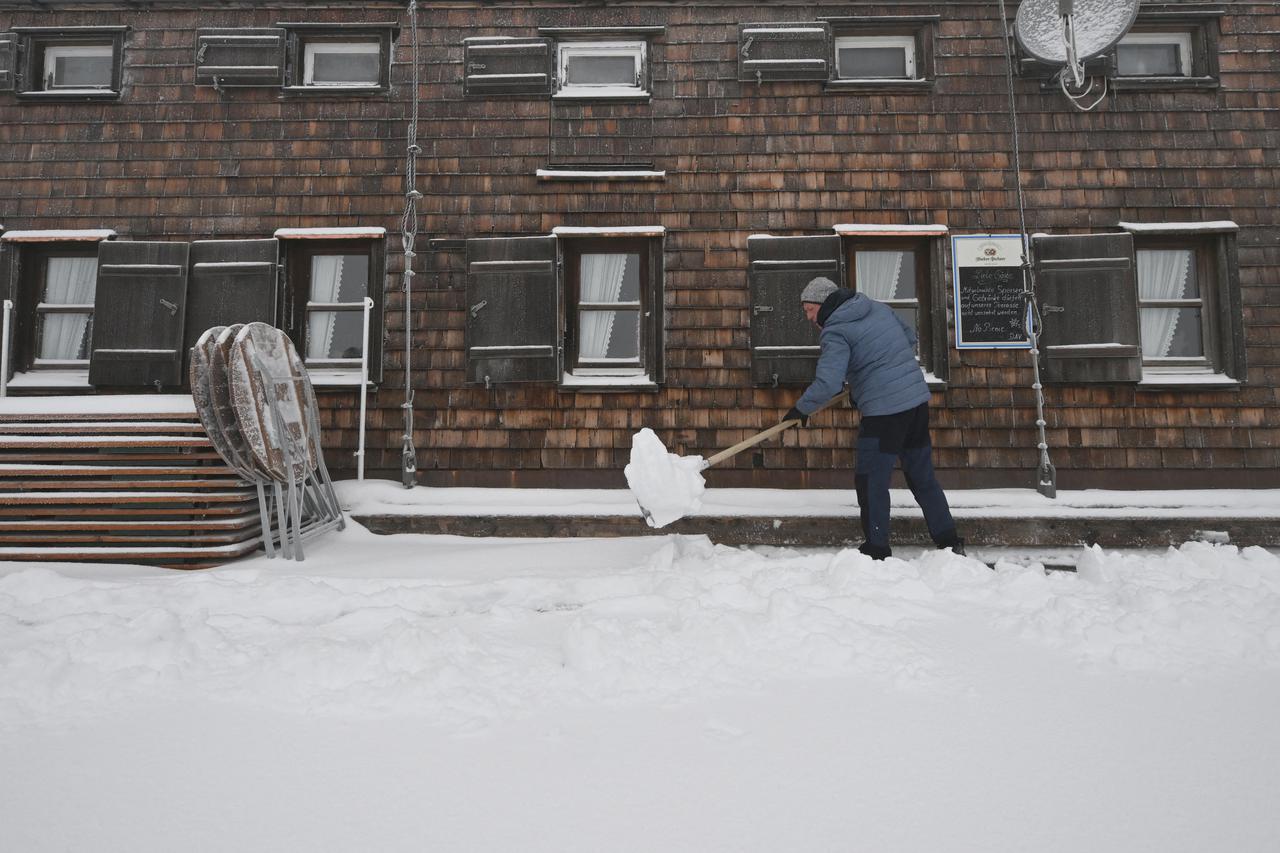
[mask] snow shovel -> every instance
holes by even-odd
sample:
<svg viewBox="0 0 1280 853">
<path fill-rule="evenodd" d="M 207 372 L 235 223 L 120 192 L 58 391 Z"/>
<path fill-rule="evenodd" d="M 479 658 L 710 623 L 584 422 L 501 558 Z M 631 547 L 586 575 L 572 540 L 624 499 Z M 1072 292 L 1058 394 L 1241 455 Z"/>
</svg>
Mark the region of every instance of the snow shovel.
<svg viewBox="0 0 1280 853">
<path fill-rule="evenodd" d="M 694 457 L 681 457 L 668 452 L 651 430 L 644 429 L 633 438 L 632 460 L 625 470 L 628 484 L 647 523 L 652 527 L 662 527 L 698 507 L 705 485 L 701 472 L 800 423 L 797 418 L 776 424 L 704 460 Z M 847 399 L 850 393 L 846 389 L 814 411 L 815 415 Z"/>
</svg>

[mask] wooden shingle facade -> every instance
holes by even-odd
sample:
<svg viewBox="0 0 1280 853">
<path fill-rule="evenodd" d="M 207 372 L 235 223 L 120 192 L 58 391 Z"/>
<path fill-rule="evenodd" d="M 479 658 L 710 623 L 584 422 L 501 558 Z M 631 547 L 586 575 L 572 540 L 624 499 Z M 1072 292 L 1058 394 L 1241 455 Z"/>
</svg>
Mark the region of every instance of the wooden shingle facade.
<svg viewBox="0 0 1280 853">
<path fill-rule="evenodd" d="M 359 414 L 349 371 L 354 299 L 367 293 L 376 302 L 366 467 L 370 476 L 400 477 L 406 315 L 410 322 L 418 482 L 435 485 L 571 487 L 620 486 L 633 432 L 651 426 L 675 453 L 708 455 L 776 422 L 801 392 L 817 340 L 803 323 L 794 289 L 818 274 L 889 300 L 917 329 L 934 399 L 933 434 L 940 477 L 948 487 L 1031 486 L 1038 459 L 1031 357 L 1025 348 L 956 348 L 954 237 L 1019 233 L 1003 32 L 996 2 L 678 3 L 425 2 L 417 6 L 420 216 L 410 305 L 405 305 L 400 231 L 412 83 L 412 20 L 405 3 L 9 2 L 0 2 L 0 269 L 14 313 L 12 393 L 139 393 L 155 380 L 142 356 L 123 355 L 129 370 L 79 366 L 108 331 L 66 323 L 85 343 L 52 344 L 49 316 L 76 316 L 75 282 L 102 268 L 100 242 L 180 243 L 141 262 L 184 268 L 186 302 L 168 316 L 217 316 L 219 287 L 241 287 L 235 304 L 288 330 L 329 384 L 320 394 L 332 471 L 352 475 Z M 1125 370 L 1098 375 L 1100 352 L 1063 350 L 1045 382 L 1047 439 L 1062 488 L 1280 487 L 1280 13 L 1274 3 L 1143 3 L 1137 28 L 1175 46 L 1175 73 L 1124 73 L 1124 56 L 1100 105 L 1080 112 L 1028 61 L 1014 79 L 1028 231 L 1121 236 L 1137 268 L 1137 295 L 1093 311 L 1134 317 Z M 857 412 L 843 408 L 709 473 L 712 486 L 850 487 Z M 1087 286 L 1066 278 L 1059 290 L 1064 323 Z M 176 325 L 151 350 L 171 350 L 201 331 Z M 903 60 L 902 74 L 869 77 L 861 63 Z M 277 262 L 275 276 L 239 267 L 195 267 L 195 256 L 234 266 Z M 100 87 L 76 81 L 95 63 L 111 63 Z M 1180 289 L 1160 289 L 1157 264 L 1174 264 Z M 69 295 L 50 308 L 54 275 Z M 893 286 L 871 285 L 889 263 Z M 100 350 L 148 350 L 136 342 Z"/>
</svg>

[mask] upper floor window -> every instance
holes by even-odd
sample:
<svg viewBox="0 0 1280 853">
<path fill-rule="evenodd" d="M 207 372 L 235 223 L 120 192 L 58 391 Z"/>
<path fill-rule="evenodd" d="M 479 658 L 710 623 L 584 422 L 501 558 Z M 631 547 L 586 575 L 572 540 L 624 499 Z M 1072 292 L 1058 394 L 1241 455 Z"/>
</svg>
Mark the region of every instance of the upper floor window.
<svg viewBox="0 0 1280 853">
<path fill-rule="evenodd" d="M 378 40 L 349 41 L 309 41 L 304 42 L 304 68 L 302 85 L 308 86 L 357 87 L 377 87 L 381 81 L 382 49 Z"/>
<path fill-rule="evenodd" d="M 16 27 L 13 33 L 0 33 L 0 88 L 13 89 L 19 97 L 52 99 L 59 98 L 98 99 L 119 97 L 121 87 L 121 67 L 124 37 L 128 27 Z"/>
<path fill-rule="evenodd" d="M 1117 69 L 1120 77 L 1190 77 L 1193 72 L 1193 61 L 1192 34 L 1189 30 L 1168 32 L 1131 32 L 1121 39 L 1117 47 Z"/>
<path fill-rule="evenodd" d="M 865 36 L 837 36 L 835 41 L 836 80 L 918 80 L 916 56 L 917 44 L 915 35 L 869 35 Z"/>
<path fill-rule="evenodd" d="M 648 94 L 645 81 L 647 45 L 645 41 L 622 41 L 576 42 L 562 42 L 557 45 L 557 97 L 603 98 L 644 96 Z"/>
</svg>

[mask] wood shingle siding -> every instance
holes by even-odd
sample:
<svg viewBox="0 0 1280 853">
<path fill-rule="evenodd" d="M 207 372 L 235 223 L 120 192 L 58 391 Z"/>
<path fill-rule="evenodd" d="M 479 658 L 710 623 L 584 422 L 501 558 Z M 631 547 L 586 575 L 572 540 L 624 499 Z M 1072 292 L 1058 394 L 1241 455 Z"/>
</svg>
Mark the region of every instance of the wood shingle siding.
<svg viewBox="0 0 1280 853">
<path fill-rule="evenodd" d="M 411 316 L 419 480 L 436 485 L 620 486 L 633 432 L 652 425 L 673 452 L 709 454 L 777 421 L 799 393 L 799 386 L 761 387 L 753 373 L 749 236 L 830 237 L 834 223 L 940 224 L 954 235 L 1018 231 L 1000 23 L 993 2 L 561 5 L 537 1 L 499 6 L 463 0 L 446 6 L 421 5 L 420 239 Z M 123 241 L 255 240 L 283 227 L 380 226 L 387 228 L 383 383 L 370 397 L 366 466 L 370 476 L 398 476 L 405 316 L 398 237 L 409 97 L 409 31 L 404 4 L 77 4 L 68 8 L 0 2 L 0 34 L 25 26 L 126 26 L 119 100 L 53 103 L 0 93 L 0 219 L 8 229 L 113 228 Z M 1048 438 L 1061 487 L 1280 486 L 1280 228 L 1277 224 L 1280 17 L 1273 3 L 1239 2 L 1220 6 L 1217 88 L 1114 91 L 1096 111 L 1082 114 L 1030 76 L 1016 81 L 1029 230 L 1062 235 L 1119 231 L 1117 222 L 1234 220 L 1244 373 L 1239 387 L 1166 389 L 1125 382 L 1047 386 Z M 468 384 L 468 262 L 461 240 L 547 236 L 558 226 L 663 225 L 665 376 L 659 391 L 606 393 L 560 390 L 552 382 Z M 947 486 L 1030 486 L 1036 462 L 1031 360 L 1025 351 L 959 350 L 947 347 L 945 387 L 934 393 L 934 438 L 940 475 Z M 740 80 L 741 27 L 904 13 L 940 16 L 931 29 L 932 84 L 907 91 L 827 90 L 821 80 Z M 387 92 L 283 96 L 279 88 L 201 85 L 196 73 L 199 31 L 270 30 L 300 21 L 399 24 Z M 468 38 L 547 39 L 540 27 L 651 27 L 647 103 L 556 103 L 542 91 L 479 94 L 466 66 Z M 844 407 L 708 473 L 713 486 L 851 486 L 857 412 Z M 322 424 L 334 473 L 351 473 L 358 423 L 353 390 L 321 390 Z M 540 167 L 641 161 L 666 174 L 661 182 L 538 181 Z M 936 274 L 951 282 L 950 248 Z"/>
</svg>

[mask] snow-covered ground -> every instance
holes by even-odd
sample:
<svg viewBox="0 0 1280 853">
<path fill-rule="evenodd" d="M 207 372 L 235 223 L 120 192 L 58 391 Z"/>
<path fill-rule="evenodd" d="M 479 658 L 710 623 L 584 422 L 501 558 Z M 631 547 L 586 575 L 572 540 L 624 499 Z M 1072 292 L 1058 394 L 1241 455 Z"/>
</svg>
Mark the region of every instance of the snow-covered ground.
<svg viewBox="0 0 1280 853">
<path fill-rule="evenodd" d="M 604 540 L 485 540 L 416 536 L 376 537 L 356 525 L 312 543 L 305 564 L 253 558 L 219 570 L 185 574 L 133 567 L 0 565 L 0 851 L 40 851 L 779 851 L 1276 851 L 1280 844 L 1280 557 L 1262 549 L 1193 543 L 1163 553 L 1080 553 L 1077 575 L 1006 562 L 991 568 L 941 551 L 877 564 L 852 551 L 725 548 L 698 537 L 659 536 Z"/>
</svg>

